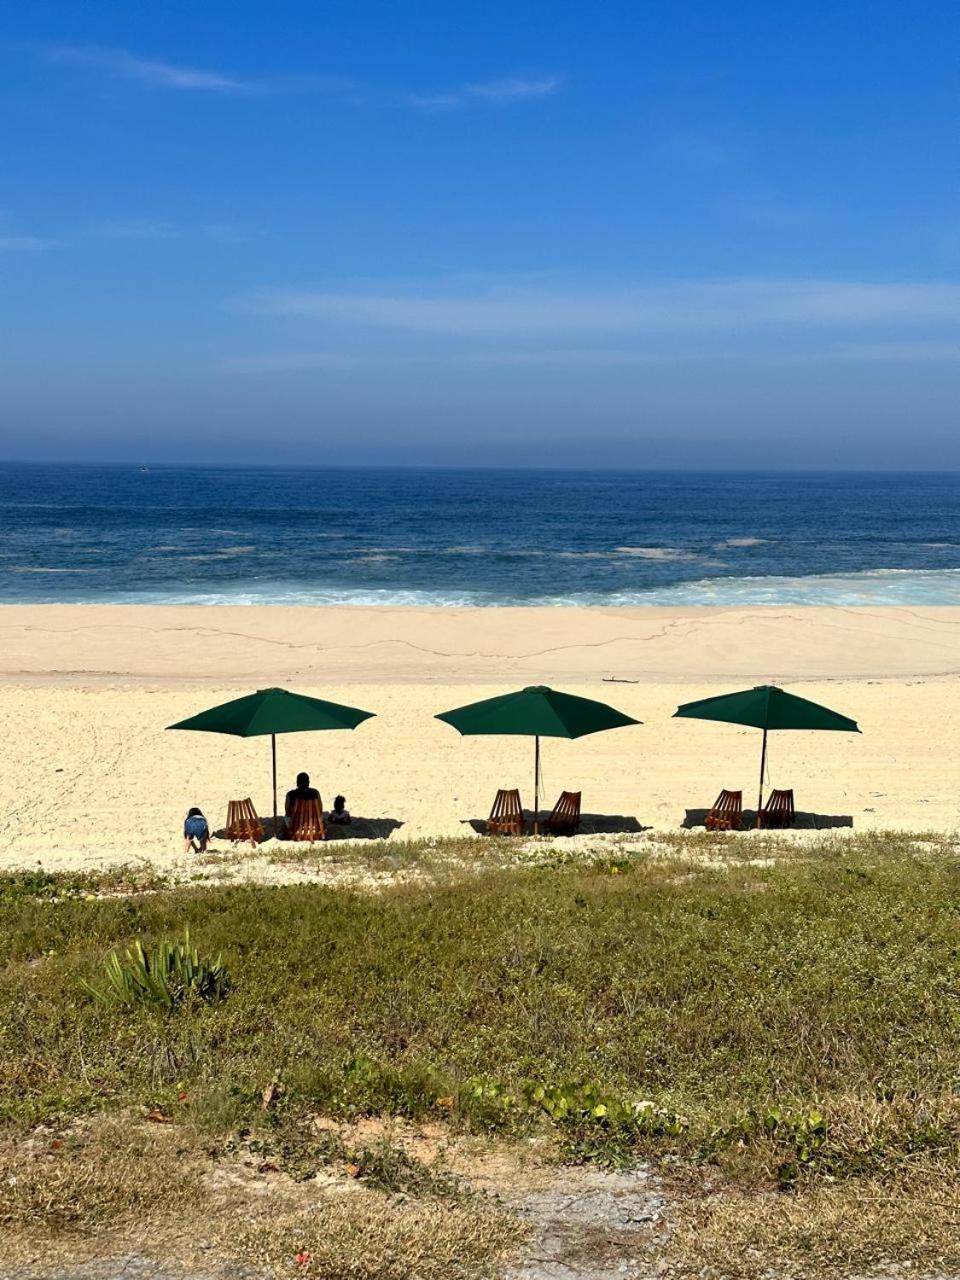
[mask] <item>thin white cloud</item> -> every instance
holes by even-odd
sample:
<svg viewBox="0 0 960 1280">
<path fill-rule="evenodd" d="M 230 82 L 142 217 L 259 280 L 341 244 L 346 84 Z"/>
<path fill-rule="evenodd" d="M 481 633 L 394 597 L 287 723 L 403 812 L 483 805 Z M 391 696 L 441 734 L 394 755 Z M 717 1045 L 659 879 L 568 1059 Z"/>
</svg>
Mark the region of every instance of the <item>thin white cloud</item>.
<svg viewBox="0 0 960 1280">
<path fill-rule="evenodd" d="M 241 356 L 225 359 L 219 367 L 225 372 L 254 373 L 287 372 L 317 370 L 344 370 L 353 368 L 361 363 L 359 358 L 344 353 L 329 351 L 309 352 L 279 352 Z"/>
<path fill-rule="evenodd" d="M 671 364 L 681 361 L 686 362 L 693 358 L 724 360 L 730 358 L 727 352 L 692 355 L 689 351 L 657 352 L 640 349 L 635 350 L 558 348 L 533 350 L 498 350 L 471 352 L 461 357 L 461 362 L 476 367 L 599 369 Z"/>
<path fill-rule="evenodd" d="M 407 99 L 410 105 L 426 111 L 441 111 L 450 110 L 462 105 L 463 99 L 459 94 L 410 94 Z"/>
<path fill-rule="evenodd" d="M 466 86 L 464 92 L 472 96 L 497 101 L 509 101 L 545 97 L 556 93 L 562 83 L 556 75 L 536 78 L 510 77 Z"/>
<path fill-rule="evenodd" d="M 263 86 L 257 81 L 243 79 L 215 71 L 141 58 L 129 51 L 94 47 L 59 46 L 46 50 L 47 58 L 56 62 L 91 67 L 105 72 L 115 78 L 137 81 L 151 86 L 171 89 L 213 92 L 244 92 L 257 91 Z"/>
<path fill-rule="evenodd" d="M 236 245 L 248 243 L 258 238 L 260 233 L 249 228 L 227 223 L 218 223 L 205 225 L 201 230 L 203 235 L 219 243 L 226 245 Z"/>
<path fill-rule="evenodd" d="M 462 349 L 447 352 L 443 358 L 446 366 L 464 369 L 552 369 L 560 371 L 580 371 L 742 363 L 764 367 L 827 365 L 944 363 L 960 365 L 960 342 L 930 340 L 868 343 L 820 343 L 803 348 L 765 349 L 750 345 L 740 348 L 727 345 L 720 347 L 682 345 L 671 349 L 656 349 L 643 345 L 634 348 L 568 347 L 519 349 L 508 346 L 484 350 Z M 276 374 L 318 371 L 344 372 L 367 368 L 434 368 L 438 359 L 434 351 L 365 350 L 362 354 L 339 351 L 305 351 L 273 352 L 224 358 L 218 366 L 221 372 L 244 374 Z"/>
<path fill-rule="evenodd" d="M 113 219 L 97 223 L 87 229 L 87 234 L 111 240 L 129 241 L 160 242 L 190 238 L 200 238 L 226 245 L 236 245 L 248 243 L 257 237 L 258 233 L 250 228 L 228 223 L 215 223 L 198 225 L 180 224 L 163 218 L 134 217 Z"/>
<path fill-rule="evenodd" d="M 827 353 L 827 358 L 843 362 L 890 363 L 939 362 L 960 363 L 960 339 L 955 340 L 889 341 L 870 343 L 850 343 L 837 346 Z"/>
<path fill-rule="evenodd" d="M 647 335 L 699 331 L 731 332 L 779 326 L 834 328 L 864 325 L 933 323 L 960 326 L 960 285 L 936 283 L 883 283 L 828 280 L 736 280 L 651 284 L 605 291 L 571 292 L 506 284 L 460 293 L 436 285 L 403 292 L 336 292 L 289 289 L 266 291 L 244 301 L 243 308 L 276 316 L 297 316 L 362 327 L 462 335 L 521 335 L 630 332 Z"/>
<path fill-rule="evenodd" d="M 548 97 L 557 92 L 562 84 L 560 76 L 551 75 L 538 77 L 528 77 L 512 76 L 489 81 L 467 84 L 447 92 L 408 95 L 407 101 L 411 105 L 424 111 L 448 111 L 464 106 L 472 100 L 484 100 L 488 102 L 505 103 Z"/>
<path fill-rule="evenodd" d="M 129 218 L 108 221 L 100 224 L 96 229 L 97 233 L 109 239 L 154 241 L 175 239 L 180 235 L 179 228 L 171 222 L 162 219 L 140 218 Z"/>
<path fill-rule="evenodd" d="M 146 58 L 126 49 L 67 45 L 46 47 L 43 52 L 49 61 L 99 70 L 114 79 L 127 80 L 155 88 L 206 93 L 251 94 L 300 92 L 321 92 L 338 95 L 349 105 L 362 105 L 366 100 L 365 87 L 349 77 L 325 75 L 274 77 L 247 77 L 210 69 Z M 426 111 L 447 110 L 462 106 L 471 99 L 503 103 L 550 96 L 559 89 L 562 80 L 554 74 L 534 77 L 514 76 L 463 85 L 449 92 L 411 93 L 405 98 L 408 104 Z"/>
<path fill-rule="evenodd" d="M 684 364 L 695 362 L 722 364 L 745 361 L 766 366 L 823 364 L 892 363 L 960 363 L 960 339 L 953 341 L 884 341 L 872 343 L 820 343 L 804 349 L 758 349 L 754 344 L 740 349 L 727 346 L 716 348 L 682 346 L 667 350 L 639 347 L 635 349 L 569 348 L 522 350 L 513 349 L 470 352 L 460 357 L 458 362 L 480 367 L 539 367 L 577 369 L 605 369 Z"/>
<path fill-rule="evenodd" d="M 20 252 L 29 253 L 40 252 L 52 248 L 58 247 L 64 242 L 60 240 L 32 235 L 0 235 L 0 252 L 16 253 Z"/>
</svg>

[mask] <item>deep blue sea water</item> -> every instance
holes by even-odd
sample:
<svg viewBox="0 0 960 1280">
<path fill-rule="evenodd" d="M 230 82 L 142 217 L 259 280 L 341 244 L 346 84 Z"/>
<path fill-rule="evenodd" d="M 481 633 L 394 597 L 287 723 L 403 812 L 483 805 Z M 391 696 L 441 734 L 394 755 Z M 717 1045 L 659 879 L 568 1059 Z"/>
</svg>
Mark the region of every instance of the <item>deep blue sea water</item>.
<svg viewBox="0 0 960 1280">
<path fill-rule="evenodd" d="M 0 602 L 531 604 L 960 603 L 960 474 L 730 473 L 222 468 L 139 468 L 0 464 Z"/>
</svg>

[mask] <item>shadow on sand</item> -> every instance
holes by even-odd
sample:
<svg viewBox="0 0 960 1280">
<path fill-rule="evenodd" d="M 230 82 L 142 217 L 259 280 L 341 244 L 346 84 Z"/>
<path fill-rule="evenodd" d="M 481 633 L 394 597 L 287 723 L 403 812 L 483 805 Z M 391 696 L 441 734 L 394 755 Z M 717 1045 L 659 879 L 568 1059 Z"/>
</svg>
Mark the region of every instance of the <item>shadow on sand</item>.
<svg viewBox="0 0 960 1280">
<path fill-rule="evenodd" d="M 580 819 L 580 826 L 576 834 L 584 835 L 622 833 L 638 833 L 652 829 L 641 824 L 635 816 L 582 813 Z M 463 821 L 471 826 L 475 833 L 486 835 L 487 819 L 472 818 Z M 531 834 L 534 816 L 531 810 L 523 810 L 525 834 Z M 544 828 L 548 812 L 541 810 L 540 817 L 541 834 L 553 835 Z"/>
<path fill-rule="evenodd" d="M 348 839 L 371 840 L 386 839 L 391 833 L 404 825 L 402 821 L 391 817 L 373 818 L 353 816 L 350 824 L 342 825 L 325 821 L 326 838 L 328 842 Z M 275 834 L 273 817 L 261 818 L 264 831 L 263 838 L 255 843 L 260 844 L 274 838 Z M 297 842 L 287 840 L 283 818 L 278 818 L 279 840 L 292 845 Z M 212 832 L 212 838 L 216 840 L 227 841 L 228 837 L 225 828 Z M 244 841 L 237 843 L 248 844 L 252 842 Z"/>
<path fill-rule="evenodd" d="M 386 839 L 394 831 L 399 829 L 404 825 L 402 821 L 392 817 L 368 818 L 353 816 L 350 824 L 344 825 L 326 822 L 326 836 L 328 842 L 349 839 L 363 839 L 367 840 Z"/>
<path fill-rule="evenodd" d="M 787 828 L 769 828 L 769 830 L 794 830 L 798 829 L 815 830 L 825 830 L 835 828 L 853 828 L 853 815 L 828 815 L 797 811 L 794 822 Z M 681 827 L 687 829 L 704 828 L 705 818 L 710 811 L 707 807 L 687 810 Z M 743 814 L 743 830 L 754 830 L 756 821 L 756 811 L 744 809 Z"/>
</svg>

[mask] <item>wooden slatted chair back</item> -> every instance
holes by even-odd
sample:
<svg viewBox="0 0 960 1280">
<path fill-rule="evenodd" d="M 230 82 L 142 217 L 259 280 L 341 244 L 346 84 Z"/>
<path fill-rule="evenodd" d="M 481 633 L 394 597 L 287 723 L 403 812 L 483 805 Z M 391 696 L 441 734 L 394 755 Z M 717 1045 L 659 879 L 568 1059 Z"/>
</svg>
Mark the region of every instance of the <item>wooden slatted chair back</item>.
<svg viewBox="0 0 960 1280">
<path fill-rule="evenodd" d="M 322 810 L 322 801 L 318 798 L 299 797 L 295 802 L 287 827 L 288 838 L 295 841 L 313 842 L 325 840 L 326 836 Z"/>
<path fill-rule="evenodd" d="M 518 789 L 508 790 L 500 789 L 497 793 L 486 827 L 487 834 L 496 835 L 522 835 L 524 826 L 522 806 Z"/>
<path fill-rule="evenodd" d="M 248 840 L 254 845 L 264 837 L 264 829 L 250 798 L 229 801 L 225 829 L 228 839 L 235 843 Z"/>
<path fill-rule="evenodd" d="M 795 820 L 795 814 L 794 793 L 792 789 L 778 790 L 772 790 L 762 811 L 762 827 L 783 827 L 792 825 Z"/>
<path fill-rule="evenodd" d="M 731 791 L 723 789 L 712 808 L 705 818 L 705 826 L 710 830 L 741 830 L 743 825 L 742 814 L 742 791 Z"/>
<path fill-rule="evenodd" d="M 560 796 L 545 824 L 546 828 L 553 834 L 574 834 L 579 827 L 581 808 L 581 792 L 575 793 L 564 791 Z"/>
</svg>

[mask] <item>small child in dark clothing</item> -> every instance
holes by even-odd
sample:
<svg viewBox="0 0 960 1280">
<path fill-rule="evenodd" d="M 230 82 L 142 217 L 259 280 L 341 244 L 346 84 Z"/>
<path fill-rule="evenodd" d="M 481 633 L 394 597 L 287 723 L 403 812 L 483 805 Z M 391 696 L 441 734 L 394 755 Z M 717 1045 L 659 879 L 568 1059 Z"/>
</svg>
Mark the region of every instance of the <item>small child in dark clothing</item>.
<svg viewBox="0 0 960 1280">
<path fill-rule="evenodd" d="M 334 824 L 346 825 L 351 823 L 351 816 L 345 807 L 345 798 L 342 794 L 335 797 L 334 804 L 329 816 L 329 821 Z"/>
<path fill-rule="evenodd" d="M 207 821 L 199 807 L 193 807 L 189 809 L 184 824 L 184 854 L 193 851 L 199 853 L 205 852 L 210 838 L 210 833 Z"/>
</svg>

